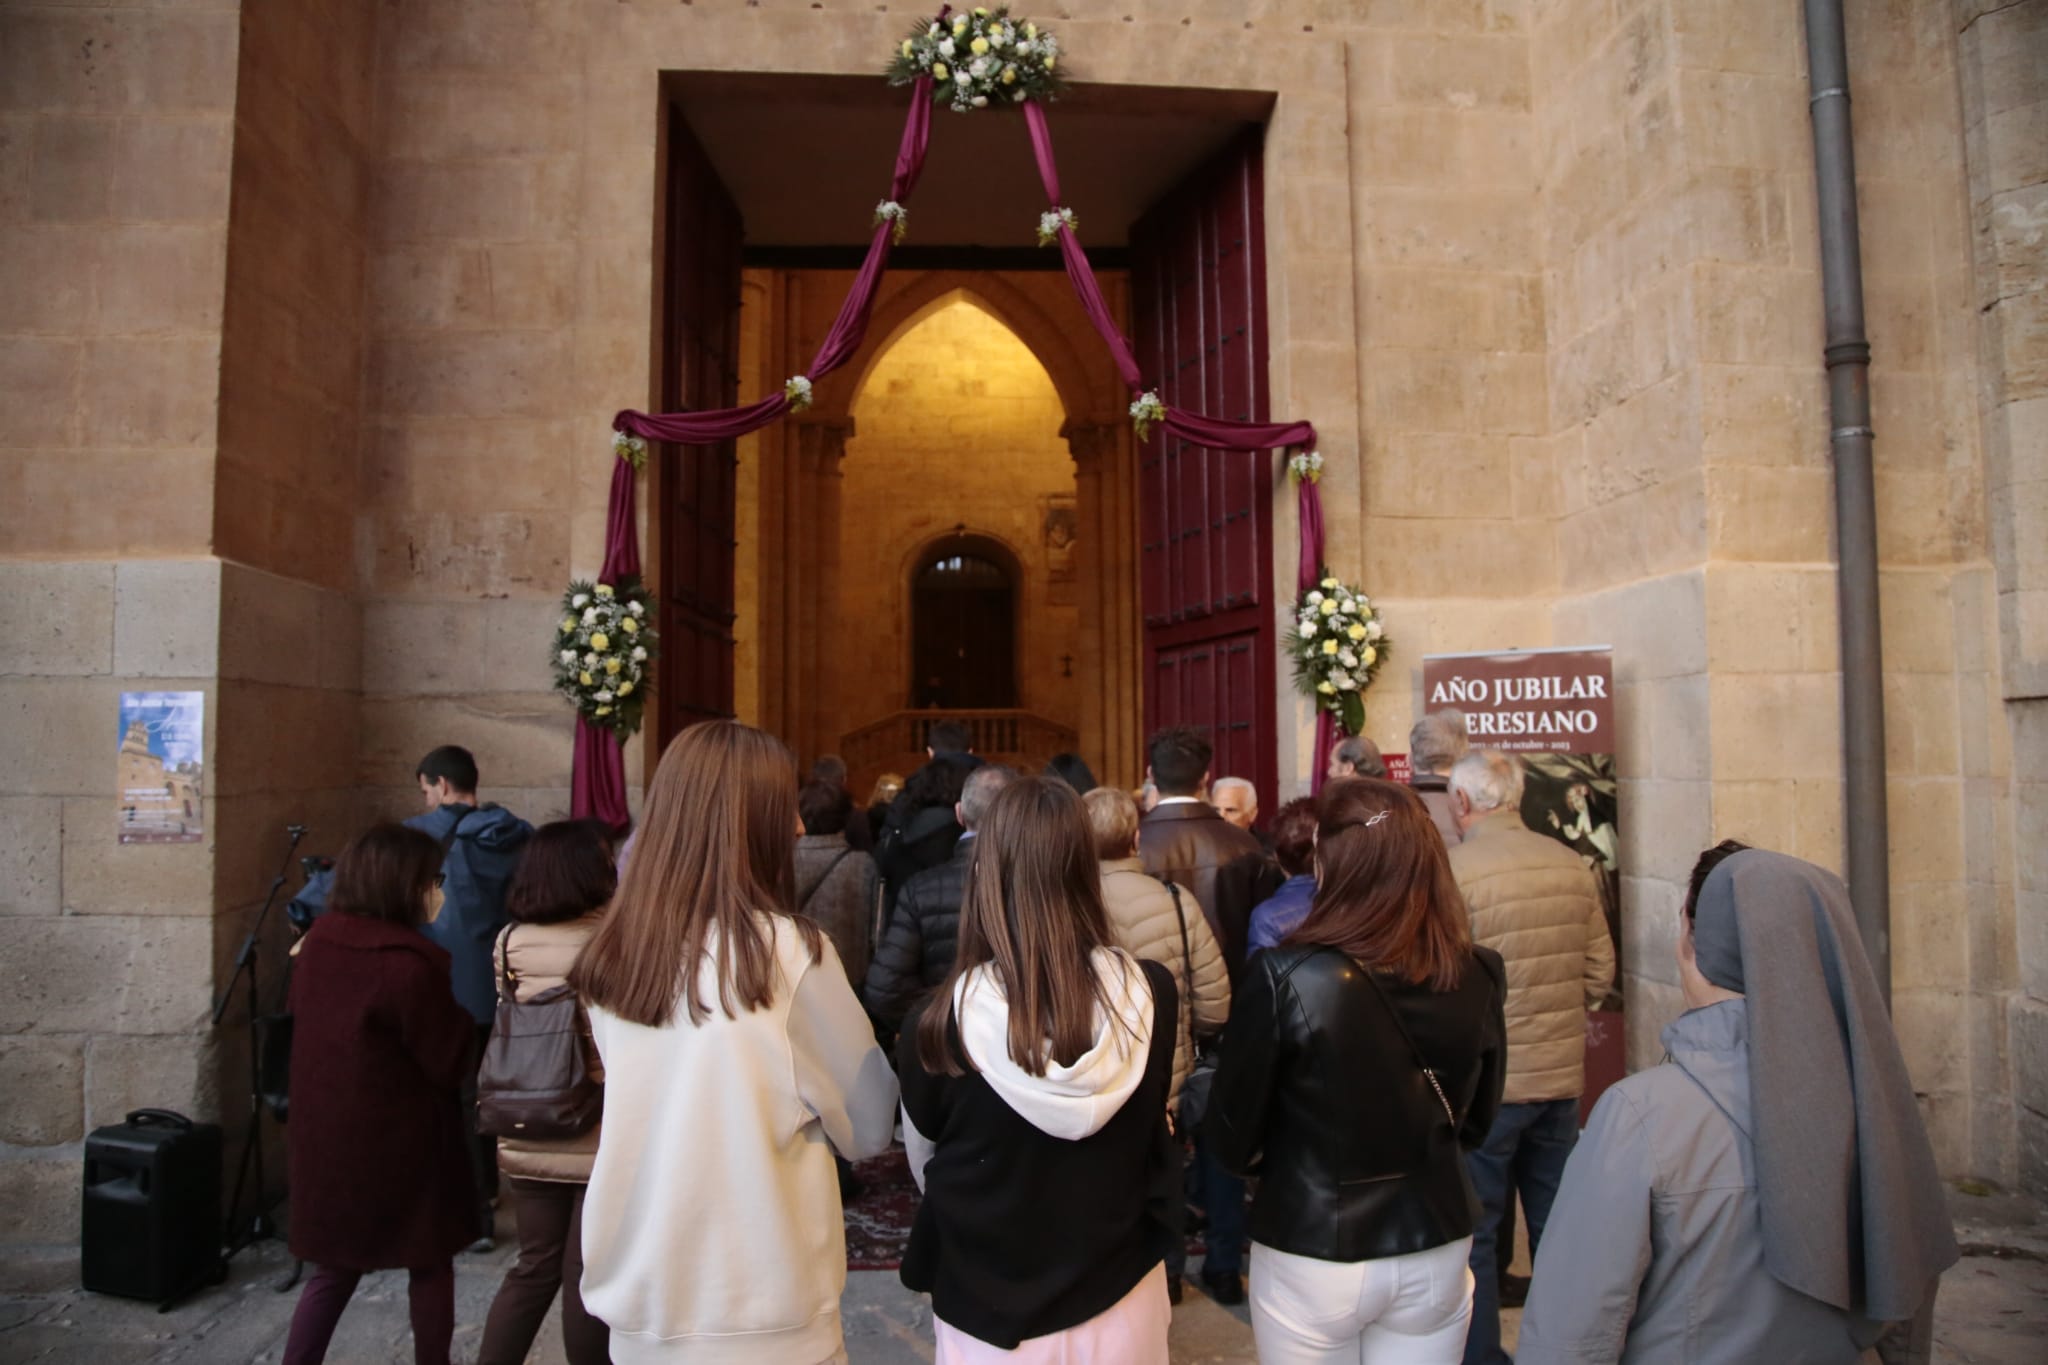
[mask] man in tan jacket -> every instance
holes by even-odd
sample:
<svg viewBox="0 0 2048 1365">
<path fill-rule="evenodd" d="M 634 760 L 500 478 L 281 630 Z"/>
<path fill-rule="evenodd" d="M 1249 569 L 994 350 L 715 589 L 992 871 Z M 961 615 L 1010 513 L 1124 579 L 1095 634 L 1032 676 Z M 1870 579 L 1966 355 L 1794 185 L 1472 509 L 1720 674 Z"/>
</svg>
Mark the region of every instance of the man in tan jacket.
<svg viewBox="0 0 2048 1365">
<path fill-rule="evenodd" d="M 1483 1209 L 1469 1261 L 1475 1278 L 1473 1314 L 1464 1356 L 1465 1365 L 1505 1365 L 1510 1359 L 1500 1348 L 1496 1246 L 1505 1205 L 1519 1191 L 1533 1254 L 1542 1234 L 1579 1127 L 1578 1102 L 1584 1086 L 1585 1012 L 1599 1003 L 1614 978 L 1615 957 L 1593 873 L 1571 849 L 1526 827 L 1520 813 L 1524 774 L 1519 758 L 1494 750 L 1477 750 L 1453 765 L 1449 786 L 1463 840 L 1449 850 L 1451 868 L 1467 904 L 1474 941 L 1501 953 L 1507 969 L 1508 1072 L 1502 1105 L 1483 1146 L 1468 1154 L 1468 1167 Z"/>
</svg>

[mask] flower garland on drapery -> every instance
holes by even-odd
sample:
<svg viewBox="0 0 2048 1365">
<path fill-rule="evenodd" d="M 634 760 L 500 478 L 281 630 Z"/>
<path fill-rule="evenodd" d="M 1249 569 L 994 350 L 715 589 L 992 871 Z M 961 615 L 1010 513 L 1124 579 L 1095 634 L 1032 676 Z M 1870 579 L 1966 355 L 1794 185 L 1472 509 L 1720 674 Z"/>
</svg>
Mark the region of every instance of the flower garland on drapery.
<svg viewBox="0 0 2048 1365">
<path fill-rule="evenodd" d="M 605 566 L 596 581 L 615 585 L 639 572 L 636 477 L 648 440 L 707 445 L 746 435 L 809 405 L 816 383 L 850 359 L 861 344 L 890 250 L 907 232 L 909 200 L 923 168 L 935 102 L 966 114 L 985 107 L 1021 108 L 1050 208 L 1039 220 L 1039 244 L 1059 246 L 1067 277 L 1133 397 L 1131 414 L 1137 436 L 1144 441 L 1156 430 L 1193 446 L 1248 453 L 1287 448 L 1314 453 L 1317 435 L 1311 422 L 1255 423 L 1212 418 L 1174 407 L 1146 385 L 1130 345 L 1114 321 L 1075 232 L 1078 219 L 1062 199 L 1043 102 L 1057 94 L 1060 49 L 1055 36 L 999 7 L 958 16 L 947 6 L 900 44 L 888 70 L 891 81 L 914 88 L 888 195 L 876 206 L 871 243 L 837 318 L 807 371 L 752 404 L 730 409 L 660 414 L 621 410 L 612 425 L 620 436 L 608 507 Z M 572 813 L 624 826 L 628 819 L 622 753 L 617 735 L 579 713 L 572 781 Z M 1306 595 L 1321 580 L 1324 552 L 1319 455 L 1311 454 L 1313 478 L 1295 466 L 1299 532 L 1298 591 Z M 1321 789 L 1324 758 L 1335 738 L 1333 713 L 1318 707 L 1313 783 Z"/>
<path fill-rule="evenodd" d="M 1293 659 L 1297 688 L 1323 712 L 1335 716 L 1349 734 L 1361 734 L 1364 726 L 1363 694 L 1392 650 L 1377 609 L 1365 594 L 1358 593 L 1333 576 L 1326 576 L 1297 597 L 1295 625 L 1289 651 Z"/>
</svg>

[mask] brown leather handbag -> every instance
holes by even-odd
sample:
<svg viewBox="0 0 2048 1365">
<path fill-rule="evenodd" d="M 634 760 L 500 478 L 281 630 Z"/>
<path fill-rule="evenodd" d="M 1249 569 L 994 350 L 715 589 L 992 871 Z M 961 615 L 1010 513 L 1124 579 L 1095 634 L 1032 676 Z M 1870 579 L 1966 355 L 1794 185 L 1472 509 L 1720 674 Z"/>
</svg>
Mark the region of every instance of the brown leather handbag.
<svg viewBox="0 0 2048 1365">
<path fill-rule="evenodd" d="M 499 997 L 494 1022 L 479 1068 L 477 1086 L 478 1130 L 491 1136 L 547 1140 L 573 1137 L 589 1130 L 602 1114 L 603 1085 L 592 1076 L 585 1047 L 582 1007 L 567 984 L 551 988 L 523 1003 L 518 1002 L 509 969 L 509 927 L 498 939 Z"/>
</svg>

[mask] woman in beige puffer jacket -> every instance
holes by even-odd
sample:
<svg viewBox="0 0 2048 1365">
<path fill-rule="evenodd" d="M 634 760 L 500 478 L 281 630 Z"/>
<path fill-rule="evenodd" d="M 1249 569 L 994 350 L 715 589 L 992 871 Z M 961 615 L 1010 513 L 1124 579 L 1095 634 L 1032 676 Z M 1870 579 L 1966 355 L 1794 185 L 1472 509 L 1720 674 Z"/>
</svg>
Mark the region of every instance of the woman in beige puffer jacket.
<svg viewBox="0 0 2048 1365">
<path fill-rule="evenodd" d="M 568 1139 L 499 1139 L 499 1165 L 514 1202 L 520 1253 L 490 1306 L 477 1365 L 521 1365 L 559 1287 L 563 1296 L 563 1338 L 569 1365 L 601 1365 L 608 1360 L 610 1329 L 584 1309 L 580 1295 L 582 1206 L 599 1142 L 600 1124 Z M 493 965 L 501 1001 L 507 985 L 521 1003 L 563 984 L 582 950 L 597 929 L 617 885 L 610 850 L 589 823 L 572 821 L 547 824 L 534 833 L 507 894 L 507 912 L 513 923 L 498 936 Z M 583 1017 L 586 1057 L 594 1078 L 602 1083 L 604 1070 Z"/>
<path fill-rule="evenodd" d="M 1184 891 L 1177 897 L 1167 884 L 1145 872 L 1137 853 L 1139 814 L 1132 796 L 1118 789 L 1098 786 L 1083 797 L 1100 861 L 1102 898 L 1116 943 L 1140 959 L 1157 962 L 1168 968 L 1180 988 L 1179 1021 L 1167 1112 L 1173 1114 L 1194 1060 L 1193 1038 L 1220 1032 L 1230 1013 L 1230 985 L 1222 952 L 1198 902 Z M 1183 954 L 1182 924 L 1186 927 L 1186 958 Z"/>
</svg>

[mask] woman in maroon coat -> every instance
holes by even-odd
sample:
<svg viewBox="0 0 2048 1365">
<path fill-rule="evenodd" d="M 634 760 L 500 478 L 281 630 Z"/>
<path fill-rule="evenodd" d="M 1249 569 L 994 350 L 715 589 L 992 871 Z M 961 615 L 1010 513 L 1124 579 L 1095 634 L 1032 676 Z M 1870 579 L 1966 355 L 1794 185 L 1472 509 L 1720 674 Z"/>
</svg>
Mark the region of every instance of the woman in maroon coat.
<svg viewBox="0 0 2048 1365">
<path fill-rule="evenodd" d="M 323 1360 L 332 1332 L 364 1271 L 407 1268 L 416 1359 L 422 1365 L 447 1365 L 453 1326 L 453 1254 L 477 1236 L 458 1090 L 471 1059 L 473 1021 L 452 995 L 449 955 L 418 932 L 440 909 L 441 846 L 421 832 L 384 823 L 359 836 L 339 857 L 327 912 L 302 941 L 291 990 L 294 1025 L 291 1122 L 287 1126 L 291 1190 L 290 1249 L 317 1267 L 296 1308 L 284 1359 L 287 1365 L 310 1365 Z"/>
</svg>

